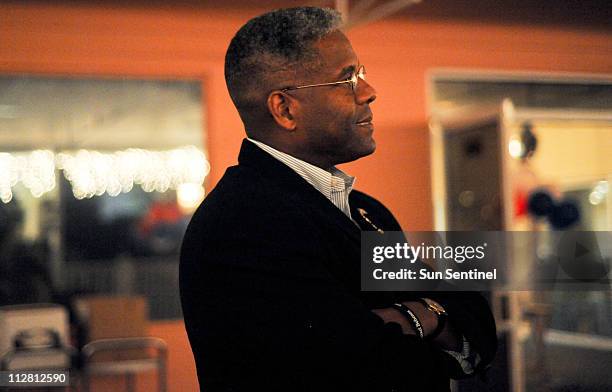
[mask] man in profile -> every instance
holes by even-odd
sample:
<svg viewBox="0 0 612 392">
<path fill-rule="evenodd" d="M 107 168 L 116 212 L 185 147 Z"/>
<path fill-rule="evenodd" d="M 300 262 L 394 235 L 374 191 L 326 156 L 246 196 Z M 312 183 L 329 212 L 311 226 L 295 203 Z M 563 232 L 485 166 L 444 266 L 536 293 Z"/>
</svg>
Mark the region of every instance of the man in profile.
<svg viewBox="0 0 612 392">
<path fill-rule="evenodd" d="M 226 52 L 225 73 L 228 89 L 248 134 L 242 145 L 237 166 L 230 167 L 193 216 L 183 242 L 180 269 L 180 288 L 186 327 L 195 358 L 201 389 L 207 391 L 448 391 L 450 377 L 463 377 L 482 370 L 492 359 L 495 349 L 495 327 L 486 302 L 475 294 L 432 294 L 420 299 L 423 293 L 373 293 L 360 291 L 360 231 L 401 231 L 393 215 L 378 201 L 353 189 L 354 179 L 334 166 L 372 154 L 376 148 L 370 104 L 377 98 L 374 88 L 365 80 L 365 70 L 340 28 L 341 16 L 333 10 L 305 7 L 273 11 L 252 19 L 239 30 Z"/>
</svg>

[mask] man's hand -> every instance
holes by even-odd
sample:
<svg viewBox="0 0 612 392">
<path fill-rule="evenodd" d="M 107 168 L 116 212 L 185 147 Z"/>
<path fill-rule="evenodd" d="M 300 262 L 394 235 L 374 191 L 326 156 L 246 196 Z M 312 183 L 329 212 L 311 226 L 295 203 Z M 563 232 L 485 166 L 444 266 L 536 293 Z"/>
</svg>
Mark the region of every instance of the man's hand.
<svg viewBox="0 0 612 392">
<path fill-rule="evenodd" d="M 426 309 L 424 305 L 419 302 L 402 302 L 412 311 L 413 311 L 421 323 L 425 336 L 429 335 L 436 329 L 438 322 L 437 315 Z M 404 334 L 413 335 L 417 335 L 417 333 L 412 327 L 410 323 L 399 311 L 394 308 L 383 308 L 371 310 L 376 314 L 383 319 L 385 323 L 394 322 L 400 325 Z M 434 340 L 440 347 L 447 350 L 461 351 L 461 339 L 453 330 L 452 325 L 447 322 L 443 330 Z"/>
<path fill-rule="evenodd" d="M 385 323 L 389 323 L 393 322 L 400 325 L 404 334 L 411 335 L 417 335 L 416 331 L 413 329 L 408 321 L 399 311 L 394 308 L 382 308 L 380 309 L 373 309 L 372 312 L 373 312 L 383 319 Z"/>
</svg>

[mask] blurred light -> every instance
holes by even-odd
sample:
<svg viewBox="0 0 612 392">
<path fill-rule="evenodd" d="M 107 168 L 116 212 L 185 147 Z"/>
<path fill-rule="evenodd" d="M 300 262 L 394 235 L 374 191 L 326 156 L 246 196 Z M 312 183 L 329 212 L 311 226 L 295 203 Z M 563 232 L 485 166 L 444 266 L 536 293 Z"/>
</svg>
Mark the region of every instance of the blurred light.
<svg viewBox="0 0 612 392">
<path fill-rule="evenodd" d="M 25 153 L 0 153 L 0 200 L 7 204 L 13 197 L 12 188 L 21 183 L 37 198 L 55 188 L 55 168 L 62 170 L 65 178 L 70 182 L 74 196 L 78 199 L 89 198 L 106 194 L 113 196 L 128 192 L 137 184 L 147 192 L 165 192 L 170 189 L 174 190 L 183 184 L 192 184 L 200 187 L 210 170 L 210 165 L 203 152 L 192 145 L 167 151 L 151 151 L 133 148 L 111 153 L 103 153 L 98 151 L 80 150 L 73 152 L 63 152 L 56 155 L 49 150 L 38 150 Z"/>
<path fill-rule="evenodd" d="M 509 142 L 508 149 L 510 156 L 516 159 L 520 158 L 521 157 L 523 153 L 524 147 L 520 140 L 516 137 L 512 137 L 510 141 Z"/>
<path fill-rule="evenodd" d="M 8 190 L 10 191 L 1 190 L 3 191 L 0 191 L 0 200 L 4 203 L 9 203 L 12 199 L 13 198 L 12 191 Z"/>
<path fill-rule="evenodd" d="M 609 190 L 609 186 L 608 181 L 599 181 L 595 187 L 594 190 L 603 194 L 607 194 Z"/>
<path fill-rule="evenodd" d="M 179 185 L 177 189 L 177 202 L 181 211 L 185 214 L 189 214 L 193 212 L 198 206 L 204 198 L 205 192 L 204 188 L 201 185 L 192 183 L 185 183 Z"/>
<path fill-rule="evenodd" d="M 20 153 L 0 153 L 0 200 L 5 203 L 11 202 L 13 195 L 11 189 L 21 182 L 30 192 L 33 196 L 38 198 L 55 188 L 55 169 L 54 156 L 53 152 L 46 150 L 35 150 L 35 151 Z"/>
<path fill-rule="evenodd" d="M 589 196 L 589 200 L 590 204 L 594 205 L 598 205 L 604 200 L 604 196 L 601 192 L 592 191 Z"/>
<path fill-rule="evenodd" d="M 75 153 L 63 153 L 58 156 L 58 168 L 62 169 L 67 180 L 71 183 L 75 197 L 81 199 L 101 195 L 105 193 L 111 196 L 116 196 L 122 192 L 129 192 L 136 183 L 146 192 L 165 192 L 170 189 L 175 190 L 182 184 L 193 184 L 200 187 L 210 170 L 210 166 L 203 152 L 192 146 L 188 146 L 167 151 L 152 151 L 133 148 L 112 153 L 104 153 L 93 151 L 81 150 Z"/>
<path fill-rule="evenodd" d="M 609 190 L 609 185 L 607 181 L 599 181 L 592 191 L 589 196 L 589 200 L 590 204 L 594 205 L 598 205 L 602 203 L 605 199 Z"/>
</svg>

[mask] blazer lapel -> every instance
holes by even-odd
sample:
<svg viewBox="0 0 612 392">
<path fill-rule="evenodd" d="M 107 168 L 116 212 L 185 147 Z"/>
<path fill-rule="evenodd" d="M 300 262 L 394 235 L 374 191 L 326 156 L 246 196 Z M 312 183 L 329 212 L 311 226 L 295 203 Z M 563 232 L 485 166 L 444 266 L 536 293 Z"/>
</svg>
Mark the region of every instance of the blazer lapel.
<svg viewBox="0 0 612 392">
<path fill-rule="evenodd" d="M 238 160 L 240 165 L 248 166 L 279 185 L 287 192 L 287 197 L 293 198 L 296 203 L 303 204 L 305 209 L 343 230 L 350 238 L 359 243 L 361 231 L 358 226 L 320 192 L 307 182 L 290 168 L 269 154 L 258 147 L 253 143 L 245 139 L 242 144 Z"/>
</svg>

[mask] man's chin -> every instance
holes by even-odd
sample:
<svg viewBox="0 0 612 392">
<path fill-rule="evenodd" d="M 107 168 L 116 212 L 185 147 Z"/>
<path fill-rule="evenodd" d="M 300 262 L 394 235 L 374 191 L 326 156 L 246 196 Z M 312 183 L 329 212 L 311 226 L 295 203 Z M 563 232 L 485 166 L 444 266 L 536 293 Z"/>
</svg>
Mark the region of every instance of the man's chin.
<svg viewBox="0 0 612 392">
<path fill-rule="evenodd" d="M 376 147 L 376 142 L 372 137 L 369 142 L 369 144 L 364 150 L 364 154 L 361 156 L 364 157 L 372 154 L 375 152 L 377 145 Z"/>
<path fill-rule="evenodd" d="M 361 156 L 366 156 L 370 155 L 374 153 L 377 147 L 375 139 L 370 135 L 370 137 L 363 143 L 364 149 L 364 154 Z"/>
<path fill-rule="evenodd" d="M 369 143 L 365 143 L 357 149 L 354 149 L 352 154 L 344 159 L 341 163 L 348 163 L 359 159 L 365 157 L 374 153 L 376 149 L 376 143 L 374 139 L 370 139 Z"/>
<path fill-rule="evenodd" d="M 360 158 L 365 157 L 371 155 L 375 152 L 376 148 L 376 144 L 374 142 L 372 146 L 372 147 L 363 154 Z"/>
<path fill-rule="evenodd" d="M 369 125 L 360 128 L 367 130 L 367 134 L 362 134 L 361 138 L 362 140 L 360 144 L 360 148 L 356 149 L 361 152 L 360 156 L 356 159 L 366 156 L 371 155 L 376 149 L 376 142 L 373 137 L 374 127 L 372 123 L 369 123 Z"/>
</svg>

